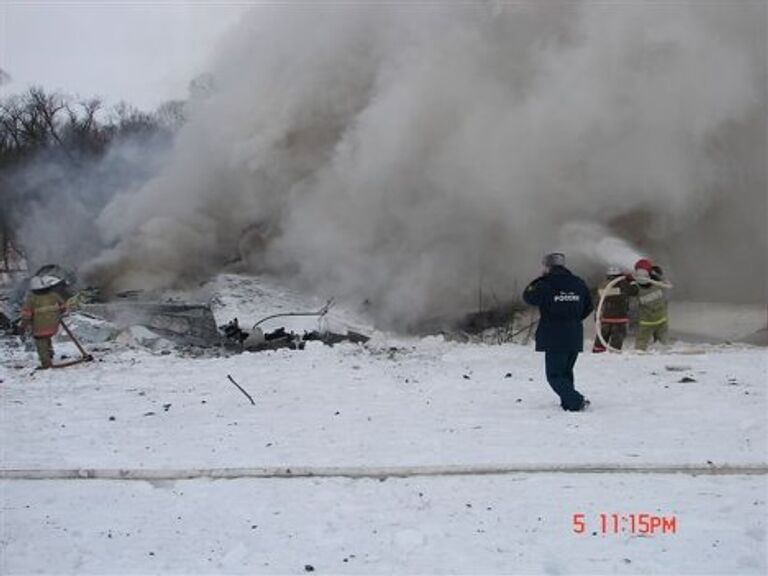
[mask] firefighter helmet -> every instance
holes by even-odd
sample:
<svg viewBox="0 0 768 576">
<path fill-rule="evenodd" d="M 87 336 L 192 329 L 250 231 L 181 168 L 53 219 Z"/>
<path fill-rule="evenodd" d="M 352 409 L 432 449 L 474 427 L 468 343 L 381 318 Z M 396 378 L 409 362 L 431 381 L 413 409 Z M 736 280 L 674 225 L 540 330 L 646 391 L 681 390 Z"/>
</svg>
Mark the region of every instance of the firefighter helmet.
<svg viewBox="0 0 768 576">
<path fill-rule="evenodd" d="M 54 287 L 64 282 L 61 278 L 51 275 L 45 275 L 41 276 L 35 276 L 31 278 L 29 286 L 31 291 L 43 291 Z"/>
</svg>

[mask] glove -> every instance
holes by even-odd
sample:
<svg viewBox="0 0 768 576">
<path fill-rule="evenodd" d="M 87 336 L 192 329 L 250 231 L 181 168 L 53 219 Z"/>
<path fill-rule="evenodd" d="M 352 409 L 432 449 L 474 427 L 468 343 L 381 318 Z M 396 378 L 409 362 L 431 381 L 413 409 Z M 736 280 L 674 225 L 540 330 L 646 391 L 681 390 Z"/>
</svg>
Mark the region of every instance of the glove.
<svg viewBox="0 0 768 576">
<path fill-rule="evenodd" d="M 22 335 L 26 332 L 27 326 L 27 322 L 23 318 L 19 318 L 13 322 L 11 326 L 12 330 L 11 329 L 12 334 L 17 335 Z"/>
<path fill-rule="evenodd" d="M 22 319 L 18 319 L 12 326 L 12 333 L 19 336 L 21 338 L 22 342 L 26 341 L 27 336 L 28 324 L 27 320 Z"/>
</svg>

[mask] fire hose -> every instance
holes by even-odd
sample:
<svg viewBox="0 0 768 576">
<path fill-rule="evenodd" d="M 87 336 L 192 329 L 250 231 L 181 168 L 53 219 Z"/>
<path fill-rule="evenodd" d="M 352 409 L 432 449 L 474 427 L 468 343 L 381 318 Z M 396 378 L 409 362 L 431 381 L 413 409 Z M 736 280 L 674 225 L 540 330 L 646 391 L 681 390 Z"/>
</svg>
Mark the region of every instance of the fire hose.
<svg viewBox="0 0 768 576">
<path fill-rule="evenodd" d="M 253 325 L 253 329 L 255 329 L 261 324 L 269 320 L 280 317 L 307 316 L 317 316 L 321 318 L 325 316 L 333 305 L 335 300 L 331 297 L 320 310 L 312 312 L 290 312 L 273 314 L 263 318 L 258 321 Z"/>
<path fill-rule="evenodd" d="M 596 333 L 598 338 L 607 351 L 621 353 L 622 350 L 614 348 L 606 341 L 602 334 L 601 324 L 602 316 L 602 309 L 608 291 L 621 281 L 625 279 L 626 275 L 620 275 L 612 280 L 603 288 L 596 311 L 595 324 Z M 667 289 L 674 287 L 669 282 L 657 281 L 649 278 L 643 280 L 643 282 L 661 287 Z"/>
</svg>

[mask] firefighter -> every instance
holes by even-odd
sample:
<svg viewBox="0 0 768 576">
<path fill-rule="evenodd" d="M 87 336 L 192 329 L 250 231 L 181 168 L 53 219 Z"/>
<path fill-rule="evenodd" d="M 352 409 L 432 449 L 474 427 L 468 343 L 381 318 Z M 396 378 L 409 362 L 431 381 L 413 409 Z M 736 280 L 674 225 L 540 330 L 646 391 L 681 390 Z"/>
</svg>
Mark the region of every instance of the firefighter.
<svg viewBox="0 0 768 576">
<path fill-rule="evenodd" d="M 606 272 L 606 280 L 598 291 L 598 298 L 604 299 L 599 320 L 600 330 L 602 340 L 596 335 L 592 353 L 600 353 L 606 351 L 603 340 L 613 349 L 621 350 L 626 336 L 629 319 L 628 315 L 630 297 L 638 295 L 638 288 L 636 284 L 630 282 L 631 277 L 624 274 L 620 268 L 611 265 Z M 607 286 L 616 280 L 611 289 Z M 619 276 L 623 279 L 616 281 Z"/>
<path fill-rule="evenodd" d="M 582 321 L 594 310 L 589 291 L 583 280 L 565 268 L 565 256 L 561 253 L 552 253 L 545 256 L 542 262 L 544 269 L 543 275 L 531 282 L 524 291 L 523 298 L 527 304 L 539 307 L 540 318 L 536 334 L 536 350 L 545 352 L 545 370 L 548 383 L 560 399 L 562 408 L 567 411 L 580 411 L 588 407 L 589 401 L 575 389 L 573 369 L 579 353 L 583 348 L 583 330 Z"/>
<path fill-rule="evenodd" d="M 651 340 L 664 344 L 668 343 L 668 331 L 667 302 L 664 285 L 658 284 L 664 282 L 663 273 L 660 267 L 654 265 L 648 259 L 640 259 L 635 266 L 635 279 L 638 288 L 639 328 L 636 343 L 636 350 L 646 350 Z"/>
<path fill-rule="evenodd" d="M 30 282 L 30 291 L 23 305 L 21 312 L 22 322 L 21 326 L 23 331 L 30 327 L 32 333 L 42 369 L 51 368 L 54 354 L 52 338 L 57 332 L 62 316 L 66 309 L 66 300 L 55 290 L 63 281 L 58 277 L 47 275 L 42 276 L 34 276 Z"/>
</svg>

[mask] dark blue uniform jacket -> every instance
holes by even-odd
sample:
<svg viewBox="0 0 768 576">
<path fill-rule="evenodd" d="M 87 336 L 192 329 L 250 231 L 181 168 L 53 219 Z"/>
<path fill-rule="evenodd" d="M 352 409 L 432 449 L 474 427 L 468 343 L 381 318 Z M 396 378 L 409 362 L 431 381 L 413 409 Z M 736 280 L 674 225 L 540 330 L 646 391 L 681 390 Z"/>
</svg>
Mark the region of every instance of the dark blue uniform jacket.
<svg viewBox="0 0 768 576">
<path fill-rule="evenodd" d="M 538 278 L 529 284 L 523 294 L 524 302 L 540 308 L 540 318 L 536 334 L 536 350 L 554 352 L 579 352 L 583 350 L 583 330 L 582 321 L 594 310 L 589 291 L 583 280 L 564 267 L 555 266 L 545 275 Z"/>
</svg>

